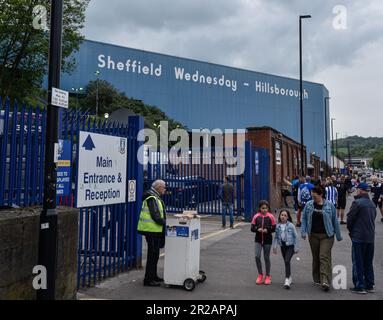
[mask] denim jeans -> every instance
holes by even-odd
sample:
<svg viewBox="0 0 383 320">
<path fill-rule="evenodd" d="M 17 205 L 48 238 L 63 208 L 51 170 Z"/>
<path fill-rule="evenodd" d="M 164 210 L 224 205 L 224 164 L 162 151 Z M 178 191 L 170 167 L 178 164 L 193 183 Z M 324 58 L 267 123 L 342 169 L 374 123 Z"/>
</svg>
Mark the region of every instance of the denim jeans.
<svg viewBox="0 0 383 320">
<path fill-rule="evenodd" d="M 222 205 L 222 225 L 225 226 L 226 226 L 226 217 L 227 211 L 229 211 L 230 217 L 230 226 L 233 226 L 234 222 L 233 211 L 233 204 L 231 203 L 227 203 L 223 202 Z"/>
<path fill-rule="evenodd" d="M 373 267 L 374 247 L 374 243 L 364 243 L 352 241 L 352 260 L 353 266 L 352 271 L 352 275 L 354 286 L 359 289 L 369 289 L 373 288 L 374 284 L 374 272 Z"/>
</svg>

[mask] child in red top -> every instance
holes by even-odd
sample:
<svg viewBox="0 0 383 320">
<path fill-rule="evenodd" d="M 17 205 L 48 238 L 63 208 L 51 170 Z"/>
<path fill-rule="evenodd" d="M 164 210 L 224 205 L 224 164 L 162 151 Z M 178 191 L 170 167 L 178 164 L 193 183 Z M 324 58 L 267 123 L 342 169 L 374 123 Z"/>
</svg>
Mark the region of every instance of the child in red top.
<svg viewBox="0 0 383 320">
<path fill-rule="evenodd" d="M 259 285 L 263 283 L 267 285 L 271 284 L 271 280 L 270 271 L 271 267 L 270 260 L 270 254 L 272 246 L 272 233 L 275 232 L 276 225 L 276 221 L 274 217 L 270 212 L 270 207 L 268 202 L 264 200 L 260 200 L 258 208 L 258 213 L 253 216 L 251 227 L 251 231 L 256 233 L 255 238 L 255 258 L 258 271 L 259 275 L 255 283 Z M 264 254 L 264 258 L 266 267 L 266 273 L 265 278 L 262 270 L 261 255 L 263 249 Z"/>
</svg>

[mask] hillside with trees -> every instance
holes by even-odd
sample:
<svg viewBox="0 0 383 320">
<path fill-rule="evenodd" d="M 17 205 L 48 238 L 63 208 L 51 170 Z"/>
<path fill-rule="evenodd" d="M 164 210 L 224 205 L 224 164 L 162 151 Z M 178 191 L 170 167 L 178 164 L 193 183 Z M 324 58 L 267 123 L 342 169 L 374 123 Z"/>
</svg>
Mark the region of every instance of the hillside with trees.
<svg viewBox="0 0 383 320">
<path fill-rule="evenodd" d="M 375 169 L 383 170 L 383 137 L 368 137 L 366 138 L 358 136 L 351 136 L 343 139 L 338 139 L 337 143 L 333 140 L 334 146 L 333 155 L 338 151 L 338 156 L 342 159 L 348 160 L 349 155 L 349 151 L 351 159 L 357 157 L 365 158 L 372 158 L 371 166 Z M 336 143 L 338 147 L 336 151 L 336 149 Z"/>
</svg>

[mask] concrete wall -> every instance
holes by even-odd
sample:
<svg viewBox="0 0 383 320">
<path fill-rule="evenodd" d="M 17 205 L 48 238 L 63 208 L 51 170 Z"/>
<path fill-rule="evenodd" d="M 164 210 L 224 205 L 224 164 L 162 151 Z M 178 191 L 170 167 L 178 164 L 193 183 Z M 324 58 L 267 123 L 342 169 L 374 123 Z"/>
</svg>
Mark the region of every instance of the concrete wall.
<svg viewBox="0 0 383 320">
<path fill-rule="evenodd" d="M 36 292 L 32 286 L 33 276 L 32 271 L 34 266 L 38 265 L 38 249 L 39 227 L 41 207 L 32 208 L 1 210 L 0 213 L 0 300 L 6 300 L 23 299 L 32 300 L 36 299 Z M 57 268 L 56 299 L 75 299 L 77 290 L 76 286 L 77 268 L 78 218 L 78 210 L 69 208 L 58 208 L 58 255 Z"/>
</svg>

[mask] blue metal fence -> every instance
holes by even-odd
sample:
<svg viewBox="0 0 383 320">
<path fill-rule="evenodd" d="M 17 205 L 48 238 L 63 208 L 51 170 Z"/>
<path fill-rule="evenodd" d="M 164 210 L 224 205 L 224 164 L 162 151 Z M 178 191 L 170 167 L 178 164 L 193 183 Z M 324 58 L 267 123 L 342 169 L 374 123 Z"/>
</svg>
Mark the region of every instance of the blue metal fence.
<svg viewBox="0 0 383 320">
<path fill-rule="evenodd" d="M 137 159 L 137 153 L 142 143 L 137 141 L 137 134 L 143 127 L 143 117 L 130 117 L 127 127 L 104 121 L 96 121 L 87 114 L 73 110 L 62 110 L 60 117 L 60 139 L 70 140 L 72 148 L 71 159 L 72 172 L 71 179 L 71 195 L 59 198 L 58 205 L 73 206 L 75 197 L 76 161 L 77 153 L 76 144 L 80 130 L 116 136 L 126 137 L 128 141 L 128 151 L 127 180 L 136 180 L 136 201 L 122 204 L 93 207 L 80 209 L 79 224 L 78 266 L 78 287 L 94 285 L 97 281 L 134 267 L 141 258 L 141 237 L 137 235 L 136 228 L 141 207 L 141 203 L 143 183 L 143 168 Z M 24 206 L 41 205 L 43 201 L 45 132 L 46 124 L 46 110 L 36 107 L 20 105 L 16 102 L 12 105 L 8 98 L 4 103 L 0 100 L 0 129 L 0 206 Z"/>
<path fill-rule="evenodd" d="M 118 125 L 109 122 L 93 120 L 86 115 L 73 111 L 64 113 L 62 120 L 62 139 L 71 141 L 72 149 L 72 162 L 73 176 L 77 176 L 76 142 L 78 138 L 79 131 L 86 131 L 115 136 L 126 137 L 128 141 L 128 149 L 127 180 L 136 180 L 136 201 L 119 204 L 84 208 L 80 209 L 79 226 L 78 266 L 78 287 L 95 285 L 99 281 L 136 266 L 141 256 L 141 237 L 137 235 L 136 229 L 141 205 L 143 183 L 142 166 L 137 159 L 137 153 L 142 143 L 137 141 L 137 134 L 143 127 L 143 117 L 130 117 L 128 126 Z M 71 196 L 64 198 L 60 201 L 64 204 L 72 203 L 75 196 L 73 187 Z"/>
<path fill-rule="evenodd" d="M 8 98 L 3 104 L 0 97 L 0 107 L 3 106 L 0 110 L 0 198 L 0 206 L 29 206 L 41 204 L 43 200 L 43 191 L 44 177 L 43 173 L 44 165 L 44 143 L 46 123 L 46 111 L 38 107 L 34 108 L 31 106 L 14 102 L 12 106 Z"/>
<path fill-rule="evenodd" d="M 149 153 L 147 174 L 149 186 L 155 179 L 161 179 L 165 181 L 167 186 L 167 190 L 164 196 L 164 201 L 168 212 L 173 213 L 179 213 L 185 210 L 194 210 L 201 214 L 221 214 L 222 210 L 222 203 L 220 195 L 223 182 L 225 176 L 229 176 L 230 182 L 234 188 L 234 192 L 232 201 L 235 215 L 242 216 L 244 211 L 243 204 L 244 185 L 243 182 L 243 174 L 229 174 L 227 170 L 231 167 L 230 161 L 226 161 L 229 157 L 223 156 L 231 151 L 232 157 L 236 158 L 237 164 L 236 169 L 240 172 L 240 164 L 243 159 L 244 155 L 235 148 L 228 150 L 222 150 L 220 154 L 210 149 L 192 150 L 186 155 L 168 155 L 167 153 L 153 152 Z M 176 156 L 177 160 L 171 159 Z"/>
</svg>

